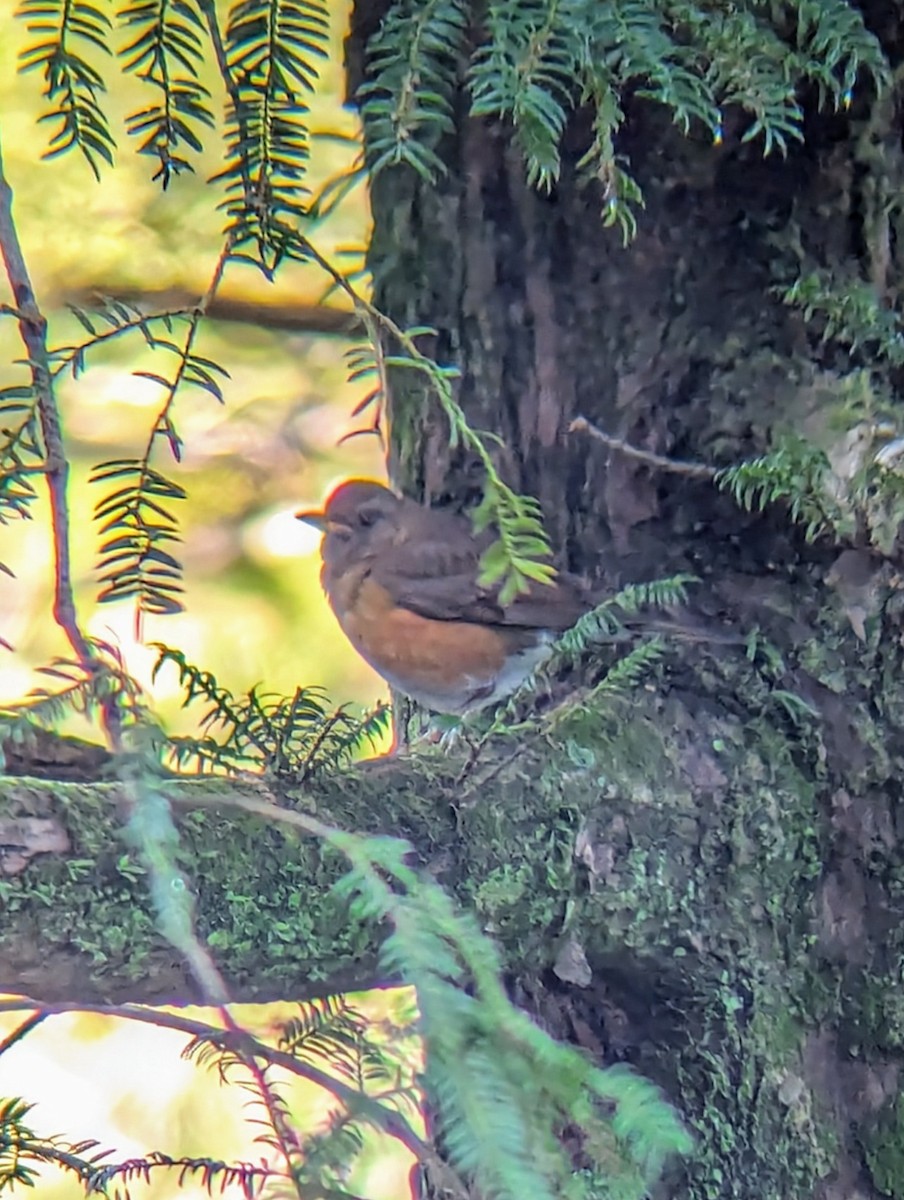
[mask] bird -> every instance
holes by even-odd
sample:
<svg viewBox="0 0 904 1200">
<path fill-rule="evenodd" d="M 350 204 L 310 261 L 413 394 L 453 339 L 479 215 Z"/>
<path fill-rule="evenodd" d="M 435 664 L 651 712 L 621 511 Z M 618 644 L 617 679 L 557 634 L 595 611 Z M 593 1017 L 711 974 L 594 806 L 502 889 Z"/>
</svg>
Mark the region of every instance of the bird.
<svg viewBox="0 0 904 1200">
<path fill-rule="evenodd" d="M 503 603 L 500 599 L 501 583 L 481 584 L 481 556 L 494 539 L 492 530 L 476 533 L 469 517 L 451 510 L 427 508 L 374 481 L 351 478 L 333 489 L 321 510 L 298 512 L 296 517 L 323 532 L 321 583 L 341 629 L 357 651 L 391 686 L 434 712 L 465 716 L 509 697 L 548 657 L 556 640 L 595 605 L 586 585 L 576 577 L 560 571 L 551 584 L 530 581 L 530 588 Z"/>
</svg>

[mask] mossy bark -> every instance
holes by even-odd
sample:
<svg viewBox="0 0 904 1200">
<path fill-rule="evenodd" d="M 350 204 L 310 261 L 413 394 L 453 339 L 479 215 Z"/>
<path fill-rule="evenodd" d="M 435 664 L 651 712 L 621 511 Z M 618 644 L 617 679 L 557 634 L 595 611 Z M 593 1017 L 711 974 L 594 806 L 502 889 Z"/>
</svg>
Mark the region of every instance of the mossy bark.
<svg viewBox="0 0 904 1200">
<path fill-rule="evenodd" d="M 590 134 L 580 113 L 567 134 L 561 179 L 548 197 L 531 192 L 508 126 L 468 118 L 462 93 L 455 129 L 439 147 L 448 171 L 431 186 L 403 167 L 387 170 L 372 183 L 374 233 L 370 257 L 377 303 L 399 322 L 436 327 L 431 352 L 462 369 L 459 398 L 473 426 L 499 434 L 498 467 L 510 484 L 539 497 L 561 564 L 610 586 L 687 569 L 702 578 L 694 603 L 746 634 L 756 626 L 771 649 L 756 653 L 678 644 L 648 686 L 571 730 L 562 755 L 531 745 L 541 779 L 494 780 L 455 837 L 459 893 L 483 910 L 486 924 L 506 944 L 513 981 L 544 1017 L 602 1057 L 626 1057 L 664 1083 L 700 1131 L 699 1152 L 674 1194 L 701 1197 L 904 1196 L 899 1081 L 903 1035 L 904 852 L 901 609 L 894 530 L 883 558 L 853 515 L 847 543 L 826 537 L 811 547 L 783 508 L 751 516 L 708 482 L 653 469 L 569 429 L 580 414 L 607 433 L 659 454 L 721 467 L 761 453 L 782 433 L 799 433 L 837 455 L 855 362 L 780 301 L 776 288 L 815 268 L 871 280 L 886 300 L 897 295 L 895 184 L 903 163 L 892 103 L 839 116 L 809 115 L 804 143 L 768 160 L 728 122 L 722 146 L 679 134 L 654 107 L 632 102 L 620 145 L 645 192 L 638 236 L 628 248 L 600 223 L 601 196 L 579 183 L 576 164 Z M 450 448 L 444 419 L 416 376 L 406 371 L 393 381 L 393 477 L 406 491 L 434 503 L 471 504 L 481 490 L 480 471 L 461 447 Z M 360 0 L 353 25 L 350 60 L 359 72 L 382 5 Z M 894 56 L 900 44 L 900 17 L 880 4 L 863 6 Z"/>
<path fill-rule="evenodd" d="M 858 706 L 858 791 L 843 788 L 817 717 L 792 730 L 782 704 L 730 699 L 756 691 L 755 669 L 740 655 L 724 651 L 718 659 L 665 667 L 638 693 L 601 712 L 574 711 L 563 742 L 503 739 L 476 759 L 429 751 L 295 790 L 286 786 L 281 800 L 347 827 L 408 837 L 423 867 L 474 909 L 501 949 L 514 996 L 558 1035 L 575 1040 L 601 1061 L 628 1059 L 662 1084 L 699 1132 L 698 1152 L 668 1195 L 762 1197 L 870 1194 L 869 1178 L 895 1196 L 901 1126 L 894 1100 L 904 1021 L 898 975 L 902 937 L 893 880 L 900 877 L 892 803 L 877 778 L 879 724 Z M 140 868 L 121 839 L 118 785 L 16 778 L 0 784 L 0 817 L 10 873 L 1 881 L 0 989 L 25 991 L 44 999 L 185 999 L 195 994 L 174 954 L 156 933 Z M 380 982 L 374 963 L 379 932 L 354 924 L 328 889 L 342 868 L 318 844 L 210 804 L 225 788 L 220 782 L 167 784 L 180 816 L 185 867 L 198 897 L 198 923 L 238 999 L 297 997 Z"/>
</svg>

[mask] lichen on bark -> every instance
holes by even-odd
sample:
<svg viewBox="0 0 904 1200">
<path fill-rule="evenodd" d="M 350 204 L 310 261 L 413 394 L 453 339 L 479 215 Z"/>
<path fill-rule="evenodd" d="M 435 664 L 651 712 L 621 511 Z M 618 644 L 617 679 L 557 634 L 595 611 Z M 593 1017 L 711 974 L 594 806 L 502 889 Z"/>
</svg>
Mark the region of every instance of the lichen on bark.
<svg viewBox="0 0 904 1200">
<path fill-rule="evenodd" d="M 902 864 L 901 601 L 891 532 L 871 543 L 870 516 L 847 508 L 834 530 L 811 546 L 781 506 L 751 515 L 709 483 L 659 472 L 568 431 L 576 415 L 643 449 L 719 467 L 761 454 L 783 434 L 807 436 L 830 456 L 837 503 L 847 503 L 837 430 L 862 365 L 852 347 L 827 339 L 780 296 L 797 274 L 823 266 L 840 278 L 870 277 L 888 294 L 896 203 L 886 192 L 901 155 L 887 106 L 878 117 L 807 115 L 805 143 L 765 160 L 757 146 L 680 136 L 652 106 L 630 101 L 619 144 L 645 192 L 637 239 L 627 248 L 601 226 L 597 195 L 579 184 L 575 163 L 588 135 L 580 111 L 564 139 L 562 175 L 548 196 L 531 193 L 509 128 L 465 117 L 463 99 L 440 150 L 448 171 L 431 184 L 399 167 L 373 181 L 374 237 L 370 255 L 376 302 L 398 320 L 437 328 L 432 351 L 462 368 L 459 399 L 471 423 L 502 438 L 494 453 L 506 481 L 540 498 L 560 564 L 610 586 L 685 570 L 701 578 L 693 603 L 751 636 L 750 655 L 677 646 L 648 684 L 556 752 L 539 732 L 521 752 L 523 775 L 500 776 L 455 832 L 463 867 L 458 889 L 506 945 L 513 989 L 553 1027 L 604 1060 L 625 1057 L 662 1082 L 691 1117 L 699 1134 L 698 1153 L 672 1194 L 699 1197 L 849 1197 L 886 1189 L 900 1141 L 892 1112 L 901 1053 Z M 392 392 L 393 475 L 412 495 L 468 507 L 480 493 L 480 476 L 410 373 L 398 373 Z M 360 64 L 380 6 L 361 1 L 353 57 Z M 867 18 L 889 38 L 893 18 L 872 4 Z M 864 1152 L 868 1132 L 879 1129 L 882 1152 Z M 546 847 L 546 868 L 526 857 Z"/>
</svg>

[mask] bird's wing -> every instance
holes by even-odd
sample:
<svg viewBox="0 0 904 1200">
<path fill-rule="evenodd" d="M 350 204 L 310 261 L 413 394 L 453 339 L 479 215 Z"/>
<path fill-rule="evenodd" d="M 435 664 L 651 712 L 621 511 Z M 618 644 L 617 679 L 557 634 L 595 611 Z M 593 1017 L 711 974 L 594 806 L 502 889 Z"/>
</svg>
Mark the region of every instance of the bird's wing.
<svg viewBox="0 0 904 1200">
<path fill-rule="evenodd" d="M 487 543 L 484 538 L 474 539 L 469 522 L 453 515 L 431 511 L 427 529 L 420 529 L 413 521 L 402 536 L 396 534 L 385 552 L 374 555 L 370 572 L 373 579 L 385 589 L 395 603 L 422 616 L 438 620 L 469 620 L 484 623 L 504 623 L 503 609 L 497 604 L 495 590 L 478 586 L 480 556 Z"/>
<path fill-rule="evenodd" d="M 484 587 L 479 584 L 481 554 L 494 538 L 489 532 L 478 538 L 461 536 L 461 526 L 456 522 L 448 527 L 448 536 L 394 544 L 391 554 L 375 557 L 370 574 L 389 594 L 394 602 L 422 616 L 436 620 L 454 620 L 530 628 L 567 629 L 590 607 L 577 582 L 562 575 L 554 585 L 533 584 L 529 592 L 520 594 L 504 606 L 499 603 L 499 585 Z"/>
<path fill-rule="evenodd" d="M 423 575 L 415 576 L 402 574 L 395 566 L 388 570 L 375 568 L 372 574 L 376 581 L 386 588 L 395 603 L 422 616 L 436 620 L 467 621 L 485 624 L 506 624 L 505 610 L 498 604 L 494 589 L 482 589 L 477 586 L 477 573 L 469 570 L 438 576 Z"/>
</svg>

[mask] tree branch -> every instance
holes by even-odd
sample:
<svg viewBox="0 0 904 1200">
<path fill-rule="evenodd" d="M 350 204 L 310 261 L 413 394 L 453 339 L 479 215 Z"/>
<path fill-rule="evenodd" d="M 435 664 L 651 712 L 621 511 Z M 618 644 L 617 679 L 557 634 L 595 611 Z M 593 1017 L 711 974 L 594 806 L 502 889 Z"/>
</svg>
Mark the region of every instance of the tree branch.
<svg viewBox="0 0 904 1200">
<path fill-rule="evenodd" d="M 715 479 L 719 472 L 714 468 L 704 464 L 672 459 L 635 447 L 623 440 L 605 432 L 581 415 L 572 420 L 568 428 L 569 433 L 586 433 L 592 438 L 603 443 L 610 449 L 660 470 L 697 478 Z"/>
<path fill-rule="evenodd" d="M 366 332 L 356 312 L 323 304 L 272 301 L 268 299 L 249 300 L 228 292 L 214 296 L 206 306 L 206 315 L 210 320 L 257 326 L 272 330 L 330 336 L 355 337 Z M 180 317 L 197 305 L 197 293 L 181 285 L 161 290 L 121 287 L 113 283 L 107 286 L 100 282 L 62 293 L 61 300 L 79 307 L 88 307 L 100 296 L 139 305 L 158 316 L 163 310 Z M 5 310 L 0 304 L 0 314 Z"/>
<path fill-rule="evenodd" d="M 67 497 L 69 471 L 46 341 L 47 322 L 38 306 L 12 213 L 13 192 L 5 173 L 0 149 L 0 250 L 14 298 L 19 329 L 27 354 L 44 446 L 45 462 L 44 466 L 50 503 L 54 559 L 54 618 L 65 634 L 80 664 L 90 673 L 101 665 L 78 621 L 71 578 L 70 521 Z M 121 739 L 115 702 L 111 699 L 103 704 L 104 728 L 112 747 L 117 748 Z"/>
</svg>

